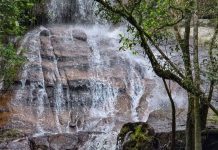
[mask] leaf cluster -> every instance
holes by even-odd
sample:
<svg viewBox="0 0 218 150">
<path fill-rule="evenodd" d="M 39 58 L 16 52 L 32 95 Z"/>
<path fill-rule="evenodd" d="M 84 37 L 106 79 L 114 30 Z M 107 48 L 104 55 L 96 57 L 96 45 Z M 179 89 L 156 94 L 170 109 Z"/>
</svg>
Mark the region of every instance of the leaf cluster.
<svg viewBox="0 0 218 150">
<path fill-rule="evenodd" d="M 15 80 L 17 76 L 17 73 L 25 61 L 25 58 L 17 54 L 17 52 L 15 48 L 12 44 L 8 44 L 7 46 L 2 46 L 4 45 L 0 44 L 0 71 L 1 69 L 0 75 L 0 79 L 3 79 L 4 83 L 4 87 L 6 88 L 10 86 L 12 84 L 13 80 Z"/>
<path fill-rule="evenodd" d="M 147 141 L 148 142 L 152 141 L 153 137 L 148 135 L 145 135 L 147 134 L 143 132 L 142 129 L 142 125 L 138 125 L 140 126 L 137 126 L 134 133 L 132 134 L 131 135 L 131 139 L 134 140 L 138 141 L 139 142 Z"/>
<path fill-rule="evenodd" d="M 16 47 L 11 43 L 10 38 L 22 35 L 27 28 L 26 22 L 32 21 L 32 17 L 30 13 L 29 13 L 33 7 L 35 3 L 39 2 L 41 0 L 0 0 L 0 71 L 1 69 L 0 76 L 0 82 L 4 81 L 2 82 L 5 84 L 3 84 L 5 88 L 9 87 L 17 75 L 17 73 L 24 62 L 25 61 L 24 57 L 20 56 L 17 52 Z"/>
<path fill-rule="evenodd" d="M 4 36 L 13 35 L 21 35 L 25 28 L 24 22 L 25 22 L 31 18 L 32 17 L 28 14 L 26 14 L 28 10 L 29 10 L 33 7 L 36 0 L 0 0 L 0 39 L 4 37 Z"/>
</svg>

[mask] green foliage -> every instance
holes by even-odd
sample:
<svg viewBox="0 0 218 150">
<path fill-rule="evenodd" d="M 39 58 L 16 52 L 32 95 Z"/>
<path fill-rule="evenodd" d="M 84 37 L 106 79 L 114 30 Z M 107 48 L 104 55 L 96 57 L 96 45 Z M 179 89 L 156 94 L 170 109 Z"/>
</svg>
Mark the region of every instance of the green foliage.
<svg viewBox="0 0 218 150">
<path fill-rule="evenodd" d="M 152 0 L 148 1 L 144 1 L 138 2 L 139 1 L 130 2 L 127 4 L 125 6 L 128 12 L 135 18 L 139 25 L 141 25 L 145 31 L 146 32 L 150 35 L 154 35 L 159 34 L 160 36 L 160 32 L 162 28 L 170 25 L 176 22 L 182 14 L 180 9 L 183 9 L 181 8 L 176 8 L 173 3 L 169 0 Z M 122 15 L 112 12 L 101 5 L 99 5 L 99 10 L 97 14 L 106 18 L 106 19 L 116 23 L 119 22 L 123 22 Z M 116 1 L 112 4 L 108 1 L 105 1 L 109 4 L 107 5 L 112 5 L 115 9 L 120 10 L 125 9 Z M 178 17 L 173 18 L 171 14 L 171 11 L 176 11 L 174 12 L 178 14 Z M 134 28 L 129 26 L 127 30 L 131 32 L 132 33 L 130 28 Z M 135 34 L 136 37 L 139 34 Z"/>
<path fill-rule="evenodd" d="M 200 11 L 199 9 L 200 17 L 203 18 L 208 18 L 213 19 L 211 18 L 216 18 L 218 14 L 218 1 L 216 0 L 201 0 L 199 1 L 200 5 Z"/>
<path fill-rule="evenodd" d="M 8 140 L 12 140 L 18 138 L 22 136 L 21 132 L 17 131 L 19 130 L 13 129 L 8 129 L 0 131 L 0 142 L 3 142 Z"/>
<path fill-rule="evenodd" d="M 173 20 L 171 20 L 167 19 L 170 17 L 169 9 L 170 5 L 169 4 L 169 0 L 159 0 L 155 1 L 151 0 L 153 1 L 144 2 L 137 6 L 136 11 L 134 11 L 133 16 L 138 19 L 138 21 L 144 29 L 149 35 L 153 35 L 158 32 L 156 31 L 161 28 L 162 28 L 162 25 L 167 24 Z M 144 10 L 146 11 L 143 11 Z"/>
<path fill-rule="evenodd" d="M 154 134 L 151 128 L 145 123 L 126 123 L 122 128 L 118 136 L 118 140 L 122 143 L 123 147 L 123 149 L 130 150 L 134 150 L 143 149 L 147 150 L 148 149 L 153 149 L 153 145 L 154 146 L 157 139 L 155 139 Z"/>
<path fill-rule="evenodd" d="M 3 70 L 0 73 L 0 79 L 3 79 L 4 81 L 4 85 L 5 87 L 9 87 L 12 83 L 15 78 L 16 80 L 17 74 L 17 73 L 24 62 L 25 58 L 19 55 L 18 56 L 15 47 L 11 44 L 10 44 L 6 46 L 2 46 L 4 45 L 0 44 L 0 70 Z"/>
<path fill-rule="evenodd" d="M 137 126 L 134 133 L 132 134 L 131 135 L 131 140 L 136 140 L 134 141 L 140 142 L 147 141 L 148 142 L 152 141 L 152 138 L 154 137 L 151 137 L 142 131 L 142 125 L 138 125 L 140 126 Z"/>
<path fill-rule="evenodd" d="M 27 28 L 27 22 L 31 22 L 33 18 L 32 17 L 29 12 L 31 10 L 35 3 L 39 1 L 40 0 L 0 0 L 0 71 L 1 69 L 0 76 L 0 82 L 4 81 L 4 86 L 7 87 L 11 84 L 16 77 L 17 73 L 19 70 L 24 61 L 24 59 L 22 56 L 18 55 L 16 51 L 16 47 L 12 44 L 11 44 L 9 39 L 12 37 L 18 36 L 22 35 Z"/>
<path fill-rule="evenodd" d="M 120 16 L 115 13 L 111 11 L 106 9 L 106 8 L 99 4 L 97 4 L 98 9 L 96 10 L 95 15 L 100 16 L 100 18 L 104 19 L 108 21 L 108 20 L 111 21 L 112 21 L 112 23 L 116 24 L 122 22 L 122 20 Z M 108 3 L 110 3 L 109 1 Z"/>
<path fill-rule="evenodd" d="M 4 37 L 2 36 L 15 35 L 19 35 L 25 30 L 24 22 L 32 18 L 28 15 L 26 15 L 26 12 L 31 9 L 36 1 L 37 0 L 0 0 L 0 39 Z"/>
<path fill-rule="evenodd" d="M 121 34 L 118 36 L 120 36 L 120 40 L 119 43 L 121 43 L 121 48 L 120 46 L 119 50 L 127 51 L 125 50 L 131 50 L 134 55 L 138 54 L 139 53 L 135 50 L 134 49 L 137 44 L 138 44 L 139 40 L 137 37 L 138 36 L 131 37 L 130 35 L 129 37 L 125 35 Z"/>
</svg>

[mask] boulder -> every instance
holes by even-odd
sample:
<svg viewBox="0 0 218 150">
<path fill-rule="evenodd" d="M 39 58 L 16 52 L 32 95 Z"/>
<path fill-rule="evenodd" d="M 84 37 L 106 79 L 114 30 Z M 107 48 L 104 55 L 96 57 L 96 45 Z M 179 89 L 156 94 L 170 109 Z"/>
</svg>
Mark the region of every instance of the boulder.
<svg viewBox="0 0 218 150">
<path fill-rule="evenodd" d="M 79 40 L 86 41 L 87 41 L 87 36 L 84 31 L 80 30 L 76 29 L 78 30 L 75 29 L 73 30 L 72 31 L 72 36 L 77 39 Z"/>
<path fill-rule="evenodd" d="M 137 122 L 135 123 L 130 123 L 124 124 L 120 131 L 120 132 L 117 139 L 117 150 L 134 150 L 132 149 L 141 150 L 157 150 L 159 147 L 159 143 L 157 139 L 155 137 L 155 132 L 153 128 L 148 124 L 143 122 Z"/>
<path fill-rule="evenodd" d="M 48 30 L 44 30 L 40 32 L 40 36 L 49 36 L 50 34 Z"/>
</svg>

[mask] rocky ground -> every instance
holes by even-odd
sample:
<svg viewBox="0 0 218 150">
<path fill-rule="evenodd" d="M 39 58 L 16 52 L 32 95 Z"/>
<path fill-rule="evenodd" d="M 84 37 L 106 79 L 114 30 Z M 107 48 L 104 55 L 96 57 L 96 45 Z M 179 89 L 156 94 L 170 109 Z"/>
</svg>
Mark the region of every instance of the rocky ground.
<svg viewBox="0 0 218 150">
<path fill-rule="evenodd" d="M 0 144 L 0 150 L 77 150 L 83 147 L 84 143 L 91 139 L 92 137 L 93 139 L 99 134 L 104 134 L 102 133 L 83 132 L 79 132 L 75 134 L 53 134 L 34 137 L 28 137 L 24 135 L 18 134 L 20 133 L 15 133 L 15 131 L 7 131 L 7 135 L 5 131 L 5 136 L 6 136 L 13 135 L 13 137 L 9 138 L 3 142 L 3 140 Z M 17 139 L 16 137 L 17 135 Z M 18 137 L 19 135 L 19 139 Z M 0 138 L 1 140 L 1 136 Z"/>
</svg>

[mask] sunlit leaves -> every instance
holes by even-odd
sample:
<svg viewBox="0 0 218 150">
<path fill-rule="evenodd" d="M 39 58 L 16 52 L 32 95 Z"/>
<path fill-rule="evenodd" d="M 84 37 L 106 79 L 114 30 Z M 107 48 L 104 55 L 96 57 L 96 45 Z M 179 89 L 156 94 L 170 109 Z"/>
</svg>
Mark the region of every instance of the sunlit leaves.
<svg viewBox="0 0 218 150">
<path fill-rule="evenodd" d="M 2 36 L 13 35 L 17 35 L 21 34 L 24 29 L 25 29 L 23 25 L 21 25 L 24 21 L 25 23 L 25 19 L 27 19 L 28 15 L 25 15 L 25 12 L 29 9 L 33 7 L 34 3 L 36 0 L 0 0 L 0 38 L 4 37 Z"/>
</svg>

